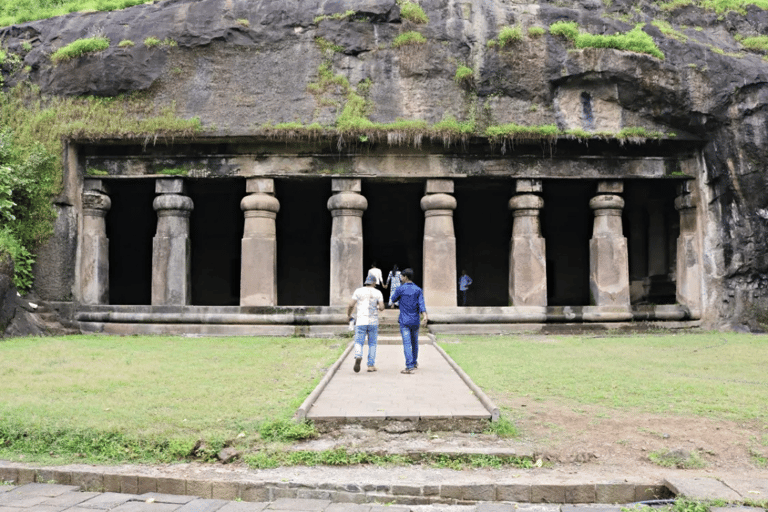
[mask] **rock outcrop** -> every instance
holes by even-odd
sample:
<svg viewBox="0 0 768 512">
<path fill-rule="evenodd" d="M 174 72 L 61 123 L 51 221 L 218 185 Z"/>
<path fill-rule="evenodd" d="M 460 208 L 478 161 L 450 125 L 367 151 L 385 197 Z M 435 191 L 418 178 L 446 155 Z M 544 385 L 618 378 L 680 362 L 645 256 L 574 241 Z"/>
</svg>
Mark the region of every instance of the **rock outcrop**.
<svg viewBox="0 0 768 512">
<path fill-rule="evenodd" d="M 74 14 L 2 29 L 3 46 L 23 59 L 22 66 L 4 68 L 6 88 L 22 81 L 34 82 L 45 94 L 111 96 L 141 90 L 157 107 L 174 106 L 179 117 L 198 117 L 212 136 L 255 135 L 264 125 L 285 122 L 333 124 L 348 99 L 342 88 L 312 89 L 323 63 L 338 75 L 371 101 L 370 119 L 378 123 L 413 118 L 433 123 L 450 118 L 477 121 L 478 127 L 513 122 L 525 125 L 555 124 L 562 129 L 581 127 L 573 113 L 585 90 L 593 100 L 594 130 L 616 132 L 630 125 L 702 141 L 704 196 L 699 215 L 706 228 L 704 270 L 712 291 L 704 300 L 712 314 L 704 321 L 713 326 L 734 326 L 750 323 L 768 306 L 768 202 L 765 164 L 768 160 L 768 63 L 761 53 L 744 49 L 739 40 L 768 33 L 768 11 L 749 5 L 744 13 L 716 13 L 690 4 L 667 12 L 656 3 L 629 0 L 519 3 L 502 0 L 420 0 L 429 22 L 421 25 L 404 19 L 396 0 L 168 0 L 113 12 Z M 577 21 L 581 30 L 594 34 L 626 33 L 640 22 L 664 55 L 663 59 L 635 52 L 591 48 L 576 50 L 568 40 L 548 33 L 548 26 L 559 21 Z M 100 35 L 110 39 L 109 49 L 57 64 L 50 61 L 51 52 L 77 39 Z M 520 26 L 523 38 L 505 47 L 493 43 L 503 26 Z M 426 43 L 392 48 L 396 37 L 410 30 L 423 34 Z M 472 68 L 472 81 L 456 82 L 457 67 Z M 545 34 L 528 33 L 530 27 L 544 28 Z M 147 47 L 146 38 L 154 37 L 160 44 Z"/>
</svg>

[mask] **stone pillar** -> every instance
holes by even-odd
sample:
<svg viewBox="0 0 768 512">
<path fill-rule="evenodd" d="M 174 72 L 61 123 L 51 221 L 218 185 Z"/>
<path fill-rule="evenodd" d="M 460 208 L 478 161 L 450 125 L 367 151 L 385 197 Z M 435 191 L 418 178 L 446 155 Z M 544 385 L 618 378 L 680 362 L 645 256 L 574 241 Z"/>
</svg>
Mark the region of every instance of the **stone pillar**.
<svg viewBox="0 0 768 512">
<path fill-rule="evenodd" d="M 453 211 L 457 205 L 456 199 L 451 195 L 454 190 L 453 180 L 447 179 L 427 179 L 426 184 L 425 195 L 421 200 L 421 207 L 425 214 L 425 225 L 423 247 L 423 286 L 425 301 L 428 307 L 457 306 L 456 242 L 453 221 Z"/>
<path fill-rule="evenodd" d="M 87 178 L 84 182 L 84 190 L 82 195 L 83 231 L 80 265 L 81 300 L 83 304 L 109 304 L 109 241 L 106 235 L 106 216 L 111 207 L 111 202 L 106 185 L 100 180 Z"/>
<path fill-rule="evenodd" d="M 635 207 L 628 211 L 630 233 L 628 232 L 630 256 L 629 260 L 630 290 L 630 297 L 632 303 L 643 300 L 648 295 L 648 282 L 647 278 L 648 274 L 648 225 L 645 208 Z"/>
<path fill-rule="evenodd" d="M 594 211 L 595 218 L 592 238 L 590 242 L 590 290 L 594 305 L 626 308 L 630 306 L 628 259 L 627 241 L 622 232 L 622 210 L 625 202 L 618 194 L 623 193 L 623 183 L 619 181 L 598 181 L 597 195 L 590 201 L 590 206 Z"/>
<path fill-rule="evenodd" d="M 680 185 L 679 194 L 675 201 L 675 206 L 680 215 L 680 231 L 677 243 L 676 274 L 676 295 L 678 303 L 688 307 L 693 318 L 699 318 L 701 314 L 701 260 L 697 235 L 697 212 L 695 199 L 691 193 L 692 181 L 686 181 Z"/>
<path fill-rule="evenodd" d="M 542 180 L 527 180 L 517 179 L 516 184 L 516 194 L 509 202 L 509 209 L 513 211 L 513 227 L 510 251 L 509 288 L 509 300 L 514 307 L 529 306 L 547 306 L 546 260 L 545 239 L 541 236 L 539 212 L 544 206 L 543 198 L 534 194 L 542 192 Z"/>
<path fill-rule="evenodd" d="M 277 304 L 276 257 L 276 217 L 280 207 L 279 202 L 274 196 L 274 180 L 265 178 L 249 178 L 246 182 L 246 191 L 249 195 L 243 198 L 240 205 L 245 217 L 241 259 L 240 306 L 273 306 Z"/>
<path fill-rule="evenodd" d="M 156 235 L 153 239 L 152 268 L 152 284 L 151 305 L 188 305 L 191 301 L 191 246 L 189 221 L 193 205 L 192 200 L 184 194 L 186 189 L 183 179 L 177 178 L 170 179 L 162 178 L 156 180 L 156 191 L 159 195 L 154 199 L 153 206 L 157 213 L 158 218 Z"/>
<path fill-rule="evenodd" d="M 330 305 L 334 306 L 347 305 L 351 299 L 355 289 L 363 285 L 363 228 L 362 219 L 363 213 L 367 208 L 367 200 L 361 194 L 361 179 L 332 179 L 332 189 L 333 195 L 329 198 L 327 206 L 332 216 L 332 224 L 330 270 Z"/>
</svg>

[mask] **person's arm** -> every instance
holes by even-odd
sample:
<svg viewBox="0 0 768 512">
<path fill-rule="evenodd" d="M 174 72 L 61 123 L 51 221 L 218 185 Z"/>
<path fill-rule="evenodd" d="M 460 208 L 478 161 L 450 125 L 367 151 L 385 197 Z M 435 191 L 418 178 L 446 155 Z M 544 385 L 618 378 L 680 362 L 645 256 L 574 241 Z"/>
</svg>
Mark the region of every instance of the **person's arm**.
<svg viewBox="0 0 768 512">
<path fill-rule="evenodd" d="M 423 314 L 423 321 L 425 325 L 428 321 L 428 317 L 425 304 L 423 293 L 423 290 L 419 295 L 419 312 Z"/>
<path fill-rule="evenodd" d="M 392 304 L 398 301 L 401 294 L 401 286 L 398 286 L 395 290 L 390 296 L 389 300 Z"/>
<path fill-rule="evenodd" d="M 347 312 L 347 316 L 348 318 L 352 318 L 352 314 L 353 310 L 357 303 L 357 300 L 353 298 L 348 305 Z"/>
<path fill-rule="evenodd" d="M 383 298 L 379 300 L 378 299 L 377 307 L 379 311 L 383 311 L 385 309 L 385 305 L 383 299 Z"/>
</svg>

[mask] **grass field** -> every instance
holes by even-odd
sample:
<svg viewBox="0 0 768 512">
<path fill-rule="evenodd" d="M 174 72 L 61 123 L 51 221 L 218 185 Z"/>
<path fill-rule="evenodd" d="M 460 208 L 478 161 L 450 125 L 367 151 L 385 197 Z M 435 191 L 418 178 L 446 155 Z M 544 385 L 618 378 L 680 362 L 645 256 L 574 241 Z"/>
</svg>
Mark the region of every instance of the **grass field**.
<svg viewBox="0 0 768 512">
<path fill-rule="evenodd" d="M 139 462 L 186 460 L 192 454 L 202 460 L 213 460 L 218 449 L 231 441 L 249 452 L 258 467 L 295 462 L 266 440 L 272 431 L 279 440 L 291 416 L 341 352 L 348 341 L 298 338 L 219 338 L 67 336 L 0 340 L 0 458 L 46 461 Z M 615 409 L 730 419 L 768 421 L 768 336 L 730 333 L 687 333 L 625 336 L 544 336 L 438 337 L 442 347 L 495 400 L 523 396 L 535 400 L 557 399 L 574 405 L 593 404 Z M 356 458 L 332 452 L 336 464 L 355 463 Z"/>
<path fill-rule="evenodd" d="M 625 336 L 599 336 L 443 337 L 439 339 L 446 351 L 492 399 L 513 395 L 530 397 L 537 400 L 562 399 L 577 404 L 593 404 L 619 409 L 661 413 L 684 414 L 733 420 L 768 419 L 768 335 L 713 333 L 656 334 Z"/>
</svg>

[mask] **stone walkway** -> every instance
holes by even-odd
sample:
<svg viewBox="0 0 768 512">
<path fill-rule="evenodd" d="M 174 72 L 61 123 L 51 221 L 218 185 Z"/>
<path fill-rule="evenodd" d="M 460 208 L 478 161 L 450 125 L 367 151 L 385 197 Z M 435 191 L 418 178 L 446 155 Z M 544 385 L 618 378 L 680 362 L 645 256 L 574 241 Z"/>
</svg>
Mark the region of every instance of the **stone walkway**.
<svg viewBox="0 0 768 512">
<path fill-rule="evenodd" d="M 475 387 L 460 368 L 452 366 L 449 357 L 426 336 L 422 333 L 418 361 L 419 367 L 413 374 L 402 374 L 401 370 L 405 367 L 402 344 L 399 336 L 381 335 L 377 349 L 376 372 L 367 372 L 367 344 L 364 349 L 360 372 L 354 373 L 354 352 L 351 344 L 332 370 L 330 378 L 320 384 L 316 398 L 306 406 L 306 417 L 314 421 L 320 429 L 324 423 L 350 423 L 371 424 L 393 421 L 417 422 L 419 431 L 438 427 L 480 429 L 492 418 L 492 411 L 482 402 L 491 403 L 481 391 Z"/>
</svg>

